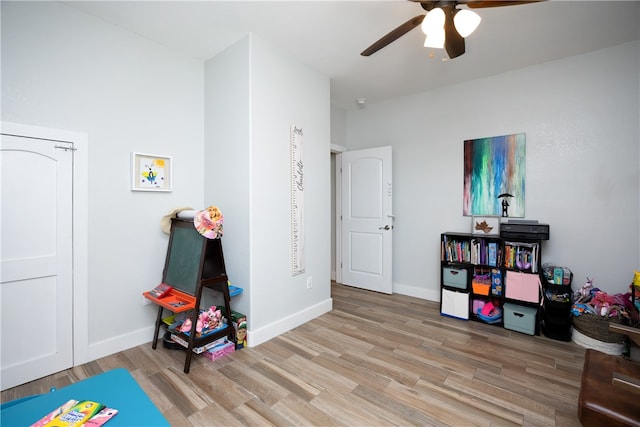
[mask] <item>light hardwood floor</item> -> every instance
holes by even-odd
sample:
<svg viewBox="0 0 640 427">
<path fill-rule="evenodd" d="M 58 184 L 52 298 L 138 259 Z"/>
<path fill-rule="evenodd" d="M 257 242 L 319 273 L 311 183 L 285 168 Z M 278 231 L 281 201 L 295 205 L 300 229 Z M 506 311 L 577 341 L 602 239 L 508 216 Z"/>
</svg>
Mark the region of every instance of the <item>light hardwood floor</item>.
<svg viewBox="0 0 640 427">
<path fill-rule="evenodd" d="M 194 357 L 189 375 L 183 373 L 184 353 L 180 350 L 152 349 L 150 344 L 142 345 L 0 393 L 2 402 L 25 396 L 49 391 L 116 367 L 127 368 L 173 426 L 234 426 L 238 425 L 317 426 L 377 426 L 406 425 L 441 426 L 580 426 L 577 416 L 577 401 L 585 350 L 573 343 L 552 340 L 542 336 L 530 336 L 473 321 L 468 322 L 441 316 L 437 303 L 400 295 L 385 295 L 332 284 L 333 311 L 256 347 L 243 349 L 214 362 L 198 356 Z"/>
</svg>

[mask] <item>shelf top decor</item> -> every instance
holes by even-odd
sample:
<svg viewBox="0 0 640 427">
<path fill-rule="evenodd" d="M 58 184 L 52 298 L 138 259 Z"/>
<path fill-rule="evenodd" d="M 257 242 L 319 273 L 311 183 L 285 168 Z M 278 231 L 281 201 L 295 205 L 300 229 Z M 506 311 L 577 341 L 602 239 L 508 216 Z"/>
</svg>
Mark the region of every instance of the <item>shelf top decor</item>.
<svg viewBox="0 0 640 427">
<path fill-rule="evenodd" d="M 471 233 L 476 235 L 499 236 L 500 232 L 500 218 L 496 216 L 472 216 L 472 222 Z"/>
</svg>

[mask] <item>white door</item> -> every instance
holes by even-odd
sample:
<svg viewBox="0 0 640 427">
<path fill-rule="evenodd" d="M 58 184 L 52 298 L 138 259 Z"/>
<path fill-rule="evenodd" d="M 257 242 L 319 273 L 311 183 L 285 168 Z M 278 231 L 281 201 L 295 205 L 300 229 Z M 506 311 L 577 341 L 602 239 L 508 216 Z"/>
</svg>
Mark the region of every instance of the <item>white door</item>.
<svg viewBox="0 0 640 427">
<path fill-rule="evenodd" d="M 72 196 L 73 146 L 69 143 L 7 135 L 3 134 L 0 147 L 1 177 L 1 198 L 0 221 L 1 227 L 0 274 L 1 334 L 1 386 L 2 390 L 73 366 L 72 211 Z"/>
<path fill-rule="evenodd" d="M 392 202 L 392 157 L 391 146 L 347 152 L 341 153 L 341 255 L 342 261 L 340 283 L 387 294 L 392 294 L 392 251 L 393 225 Z"/>
</svg>

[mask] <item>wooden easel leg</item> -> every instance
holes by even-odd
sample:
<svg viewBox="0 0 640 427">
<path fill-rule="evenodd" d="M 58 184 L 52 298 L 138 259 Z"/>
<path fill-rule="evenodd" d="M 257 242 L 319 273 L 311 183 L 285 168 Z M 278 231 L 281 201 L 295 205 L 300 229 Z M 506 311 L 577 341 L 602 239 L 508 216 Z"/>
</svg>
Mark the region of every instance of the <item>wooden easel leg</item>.
<svg viewBox="0 0 640 427">
<path fill-rule="evenodd" d="M 193 353 L 192 349 L 190 350 L 188 349 L 187 351 L 184 369 L 184 373 L 188 374 L 190 369 L 191 358 Z"/>
<path fill-rule="evenodd" d="M 159 331 L 162 320 L 163 307 L 162 306 L 158 306 L 158 313 L 155 325 L 155 329 L 154 336 L 152 344 L 152 349 L 156 350 L 157 346 L 157 342 L 159 334 Z"/>
</svg>

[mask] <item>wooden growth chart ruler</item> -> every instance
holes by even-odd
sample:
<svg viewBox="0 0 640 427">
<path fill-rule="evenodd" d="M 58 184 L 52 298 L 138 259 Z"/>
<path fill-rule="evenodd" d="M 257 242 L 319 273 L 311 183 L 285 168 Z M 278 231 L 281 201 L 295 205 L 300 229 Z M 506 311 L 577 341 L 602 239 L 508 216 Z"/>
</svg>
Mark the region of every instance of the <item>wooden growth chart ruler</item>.
<svg viewBox="0 0 640 427">
<path fill-rule="evenodd" d="M 305 272 L 304 239 L 304 173 L 303 150 L 303 133 L 301 128 L 291 125 L 290 133 L 291 155 L 291 243 L 292 269 L 292 275 L 297 275 Z"/>
</svg>

